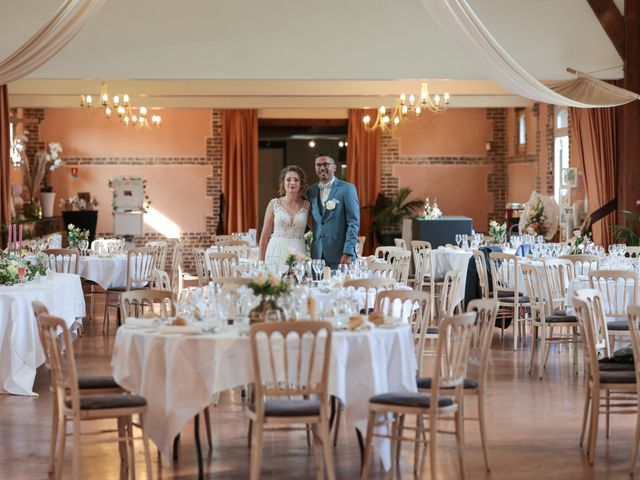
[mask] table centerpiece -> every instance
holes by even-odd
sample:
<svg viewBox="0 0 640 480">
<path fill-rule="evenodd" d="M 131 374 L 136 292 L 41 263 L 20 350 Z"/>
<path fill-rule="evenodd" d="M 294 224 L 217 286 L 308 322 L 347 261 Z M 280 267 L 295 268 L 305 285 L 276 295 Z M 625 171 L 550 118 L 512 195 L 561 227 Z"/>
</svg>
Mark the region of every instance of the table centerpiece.
<svg viewBox="0 0 640 480">
<path fill-rule="evenodd" d="M 252 309 L 249 315 L 250 323 L 256 323 L 265 321 L 265 314 L 267 310 L 278 310 L 284 316 L 282 309 L 277 304 L 280 295 L 285 294 L 289 291 L 289 283 L 283 279 L 279 279 L 270 273 L 268 276 L 259 275 L 254 282 L 249 283 L 247 287 L 252 290 L 253 294 L 261 298 L 259 305 Z"/>
</svg>

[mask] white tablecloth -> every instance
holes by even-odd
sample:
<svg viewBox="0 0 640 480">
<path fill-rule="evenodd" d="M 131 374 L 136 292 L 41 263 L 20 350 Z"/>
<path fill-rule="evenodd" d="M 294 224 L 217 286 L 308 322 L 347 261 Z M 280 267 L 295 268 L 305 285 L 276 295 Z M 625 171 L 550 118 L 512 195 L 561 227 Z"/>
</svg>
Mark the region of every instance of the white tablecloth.
<svg viewBox="0 0 640 480">
<path fill-rule="evenodd" d="M 571 281 L 568 285 L 566 303 L 568 311 L 574 312 L 573 303 L 574 292 L 579 289 L 586 289 L 591 288 L 588 277 L 578 276 Z M 634 286 L 632 281 L 627 281 L 625 287 L 626 291 L 627 307 L 633 299 L 633 290 Z M 607 321 L 626 319 L 626 317 L 623 318 L 619 317 L 607 317 Z M 604 307 L 608 310 L 608 300 L 606 296 L 603 296 Z M 620 289 L 618 302 L 621 303 L 622 295 L 622 289 Z M 611 288 L 611 294 L 613 294 L 613 285 Z"/>
<path fill-rule="evenodd" d="M 125 286 L 127 281 L 127 254 L 118 254 L 110 257 L 86 256 L 80 257 L 79 264 L 79 275 L 83 278 L 90 280 L 96 283 L 105 290 L 112 287 L 116 287 Z"/>
<path fill-rule="evenodd" d="M 252 383 L 254 378 L 249 337 L 240 336 L 235 328 L 224 334 L 178 335 L 160 334 L 153 329 L 137 329 L 125 325 L 117 330 L 112 360 L 113 374 L 118 383 L 132 392 L 144 396 L 148 402 L 149 410 L 146 423 L 150 437 L 162 451 L 166 452 L 173 439 L 188 421 L 209 404 L 215 393 Z M 371 396 L 391 391 L 416 391 L 416 361 L 411 331 L 408 326 L 391 329 L 376 329 L 364 332 L 334 332 L 330 362 L 329 393 L 339 398 L 344 405 L 347 422 L 366 432 L 368 401 Z M 390 461 L 388 448 L 384 448 L 379 452 L 388 467 Z"/>
<path fill-rule="evenodd" d="M 39 283 L 34 282 L 10 287 L 0 285 L 0 392 L 22 395 L 36 395 L 32 390 L 37 367 L 44 363 L 44 355 L 38 334 L 36 320 L 32 310 L 31 301 L 37 300 L 45 304 L 51 314 L 63 318 L 70 329 L 75 330 L 80 324 L 81 319 L 85 314 L 84 297 L 79 276 L 71 274 L 55 274 L 52 280 L 43 280 Z"/>
<path fill-rule="evenodd" d="M 464 300 L 467 274 L 469 260 L 473 257 L 473 253 L 470 251 L 445 247 L 440 247 L 436 250 L 433 250 L 433 261 L 434 275 L 437 277 L 444 277 L 447 271 L 456 270 L 461 272 L 461 279 L 457 295 L 455 300 L 457 304 Z"/>
</svg>

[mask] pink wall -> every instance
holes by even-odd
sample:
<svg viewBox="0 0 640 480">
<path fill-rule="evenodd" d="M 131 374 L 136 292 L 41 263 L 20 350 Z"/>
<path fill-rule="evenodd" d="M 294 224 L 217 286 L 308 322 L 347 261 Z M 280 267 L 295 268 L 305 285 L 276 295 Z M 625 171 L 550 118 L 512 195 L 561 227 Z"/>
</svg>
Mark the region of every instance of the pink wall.
<svg viewBox="0 0 640 480">
<path fill-rule="evenodd" d="M 393 137 L 400 141 L 400 154 L 410 156 L 445 156 L 482 157 L 486 155 L 485 144 L 492 139 L 492 122 L 486 119 L 486 109 L 449 109 L 444 114 L 424 113 L 418 118 L 410 120 L 400 125 L 393 133 Z"/>
<path fill-rule="evenodd" d="M 394 165 L 393 174 L 399 178 L 399 188 L 408 187 L 412 189 L 412 196 L 423 200 L 428 196 L 431 202 L 437 199 L 438 205 L 445 215 L 460 215 L 472 217 L 474 228 L 479 231 L 486 231 L 487 227 L 486 222 L 487 215 L 493 208 L 493 196 L 487 190 L 487 179 L 493 168 L 493 165 Z"/>
<path fill-rule="evenodd" d="M 536 163 L 512 163 L 507 165 L 507 171 L 509 180 L 508 184 L 507 203 L 517 202 L 526 204 L 532 192 L 536 190 Z"/>
<path fill-rule="evenodd" d="M 211 111 L 207 109 L 162 109 L 157 111 L 162 116 L 162 124 L 160 128 L 140 129 L 125 127 L 115 118 L 107 119 L 100 110 L 47 108 L 45 112 L 45 119 L 40 128 L 40 138 L 50 141 L 59 141 L 63 148 L 65 157 L 131 157 L 140 156 L 147 157 L 198 156 L 203 157 L 206 153 L 206 138 L 211 135 Z M 156 112 L 150 111 L 149 116 Z"/>
</svg>

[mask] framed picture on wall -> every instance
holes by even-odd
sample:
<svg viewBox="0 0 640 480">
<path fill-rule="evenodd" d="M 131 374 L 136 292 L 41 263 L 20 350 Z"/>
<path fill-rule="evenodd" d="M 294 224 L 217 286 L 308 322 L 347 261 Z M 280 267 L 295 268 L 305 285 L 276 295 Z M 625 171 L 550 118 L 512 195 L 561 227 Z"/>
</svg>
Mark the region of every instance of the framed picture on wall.
<svg viewBox="0 0 640 480">
<path fill-rule="evenodd" d="M 559 194 L 559 205 L 570 205 L 571 203 L 571 189 L 569 188 L 561 188 Z"/>
<path fill-rule="evenodd" d="M 577 187 L 577 169 L 572 167 L 569 168 L 563 168 L 562 171 L 562 182 L 561 182 L 563 186 L 572 187 Z"/>
</svg>

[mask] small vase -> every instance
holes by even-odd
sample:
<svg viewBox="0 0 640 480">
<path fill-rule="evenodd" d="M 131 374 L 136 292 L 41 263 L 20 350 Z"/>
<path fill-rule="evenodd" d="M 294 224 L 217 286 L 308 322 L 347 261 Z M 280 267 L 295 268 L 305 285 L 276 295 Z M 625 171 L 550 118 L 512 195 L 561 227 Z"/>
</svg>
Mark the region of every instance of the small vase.
<svg viewBox="0 0 640 480">
<path fill-rule="evenodd" d="M 56 194 L 55 192 L 40 192 L 40 196 L 42 207 L 42 214 L 43 218 L 49 218 L 53 216 L 54 202 Z"/>
<path fill-rule="evenodd" d="M 295 270 L 294 268 L 290 268 L 282 277 L 283 281 L 284 280 L 291 285 L 295 285 L 299 283 L 295 274 Z"/>
<path fill-rule="evenodd" d="M 251 310 L 249 316 L 251 324 L 265 322 L 265 313 L 269 310 L 277 310 L 281 312 L 283 319 L 284 315 L 282 309 L 277 305 L 276 298 L 270 297 L 263 297 L 259 305 Z"/>
</svg>

